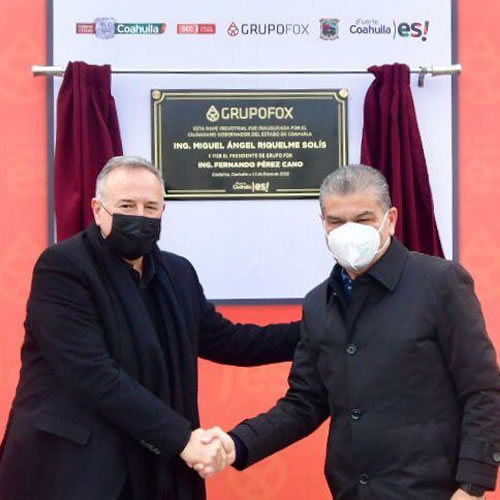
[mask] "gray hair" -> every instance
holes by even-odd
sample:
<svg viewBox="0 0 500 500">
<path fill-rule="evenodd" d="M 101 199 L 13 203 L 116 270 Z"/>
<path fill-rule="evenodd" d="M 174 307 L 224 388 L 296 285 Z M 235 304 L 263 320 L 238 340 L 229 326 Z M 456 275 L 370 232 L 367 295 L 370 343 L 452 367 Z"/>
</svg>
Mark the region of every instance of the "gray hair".
<svg viewBox="0 0 500 500">
<path fill-rule="evenodd" d="M 96 187 L 95 198 L 103 202 L 105 198 L 105 188 L 107 176 L 114 170 L 118 168 L 135 169 L 143 169 L 149 171 L 158 179 L 163 187 L 163 179 L 160 170 L 155 167 L 152 163 L 142 157 L 134 156 L 116 156 L 108 160 L 97 177 L 96 182 Z"/>
<path fill-rule="evenodd" d="M 323 200 L 328 196 L 335 195 L 339 196 L 369 191 L 374 194 L 378 203 L 384 211 L 388 210 L 392 205 L 389 188 L 387 181 L 383 174 L 379 171 L 369 166 L 363 165 L 347 165 L 337 169 L 327 176 L 323 181 L 320 187 L 320 195 L 319 199 L 322 212 L 324 208 Z"/>
</svg>

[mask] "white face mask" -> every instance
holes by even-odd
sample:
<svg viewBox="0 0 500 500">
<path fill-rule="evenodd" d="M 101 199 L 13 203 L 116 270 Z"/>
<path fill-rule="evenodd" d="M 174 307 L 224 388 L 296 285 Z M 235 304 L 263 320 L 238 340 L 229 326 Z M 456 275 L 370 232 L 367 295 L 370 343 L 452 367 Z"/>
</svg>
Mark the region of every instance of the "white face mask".
<svg viewBox="0 0 500 500">
<path fill-rule="evenodd" d="M 390 241 L 390 237 L 388 237 L 381 248 L 379 249 L 381 239 L 380 232 L 384 225 L 387 218 L 388 211 L 387 210 L 378 230 L 371 226 L 363 224 L 350 222 L 344 224 L 327 234 L 327 244 L 329 249 L 340 266 L 353 271 L 358 272 L 369 266 L 371 262 L 375 259 L 376 255 L 384 251 Z"/>
</svg>

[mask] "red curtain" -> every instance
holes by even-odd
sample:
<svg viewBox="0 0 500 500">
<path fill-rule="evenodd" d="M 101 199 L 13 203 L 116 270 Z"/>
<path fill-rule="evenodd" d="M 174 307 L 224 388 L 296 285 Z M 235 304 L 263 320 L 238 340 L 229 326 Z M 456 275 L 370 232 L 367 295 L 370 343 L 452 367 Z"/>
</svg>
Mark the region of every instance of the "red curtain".
<svg viewBox="0 0 500 500">
<path fill-rule="evenodd" d="M 432 255 L 443 256 L 441 245 L 434 214 L 433 203 L 425 157 L 416 117 L 410 86 L 410 72 L 408 66 L 403 64 L 372 66 L 368 70 L 375 75 L 375 80 L 367 91 L 364 107 L 364 122 L 361 152 L 361 163 L 378 168 L 386 177 L 390 187 L 393 204 L 399 211 L 399 218 L 395 234 L 409 249 Z"/>
<path fill-rule="evenodd" d="M 101 66 L 88 65 L 82 62 L 68 63 L 58 96 L 57 105 L 57 129 L 55 155 L 55 204 L 57 235 L 59 241 L 67 238 L 84 229 L 92 219 L 90 204 L 91 199 L 94 195 L 96 177 L 107 160 L 114 156 L 123 154 L 117 114 L 114 99 L 111 93 L 111 69 L 109 65 Z"/>
</svg>

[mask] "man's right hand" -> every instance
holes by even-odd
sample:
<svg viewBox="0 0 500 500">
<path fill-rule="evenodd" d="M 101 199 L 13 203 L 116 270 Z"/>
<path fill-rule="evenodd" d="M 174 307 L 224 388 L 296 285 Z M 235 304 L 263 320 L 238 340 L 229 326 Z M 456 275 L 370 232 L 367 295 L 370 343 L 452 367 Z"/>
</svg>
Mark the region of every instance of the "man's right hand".
<svg viewBox="0 0 500 500">
<path fill-rule="evenodd" d="M 192 468 L 196 465 L 197 472 L 204 471 L 202 477 L 208 477 L 220 471 L 228 465 L 228 458 L 224 447 L 219 438 L 210 439 L 208 442 L 206 438 L 206 432 L 200 428 L 192 432 L 189 440 L 186 446 L 179 456 Z M 205 442 L 202 442 L 202 438 L 205 438 Z"/>
<path fill-rule="evenodd" d="M 202 438 L 202 443 L 209 445 L 214 442 L 218 441 L 221 443 L 226 455 L 225 464 L 222 468 L 217 471 L 213 471 L 199 463 L 194 465 L 194 468 L 199 474 L 204 479 L 209 477 L 220 471 L 227 466 L 233 464 L 236 459 L 236 451 L 235 444 L 231 436 L 218 427 L 214 427 L 204 431 Z"/>
</svg>

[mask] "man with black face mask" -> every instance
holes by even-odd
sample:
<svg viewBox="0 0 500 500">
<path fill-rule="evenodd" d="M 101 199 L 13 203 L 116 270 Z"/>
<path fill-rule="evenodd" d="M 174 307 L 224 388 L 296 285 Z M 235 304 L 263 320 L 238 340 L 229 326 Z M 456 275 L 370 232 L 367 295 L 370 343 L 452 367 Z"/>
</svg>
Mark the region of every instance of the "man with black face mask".
<svg viewBox="0 0 500 500">
<path fill-rule="evenodd" d="M 234 460 L 234 450 L 221 444 L 232 441 L 220 431 L 220 438 L 208 439 L 199 425 L 197 405 L 197 356 L 232 365 L 249 366 L 290 360 L 299 337 L 298 324 L 268 326 L 236 325 L 223 318 L 205 298 L 193 267 L 182 257 L 159 250 L 157 246 L 164 207 L 162 179 L 159 173 L 148 161 L 135 157 L 117 157 L 110 160 L 99 175 L 92 206 L 95 222 L 83 232 L 45 250 L 36 265 L 27 309 L 26 334 L 22 352 L 21 376 L 5 436 L 0 449 L 0 499 L 5 500 L 161 500 L 199 500 L 205 498 L 204 482 L 192 467 L 203 465 L 205 478 Z"/>
</svg>

